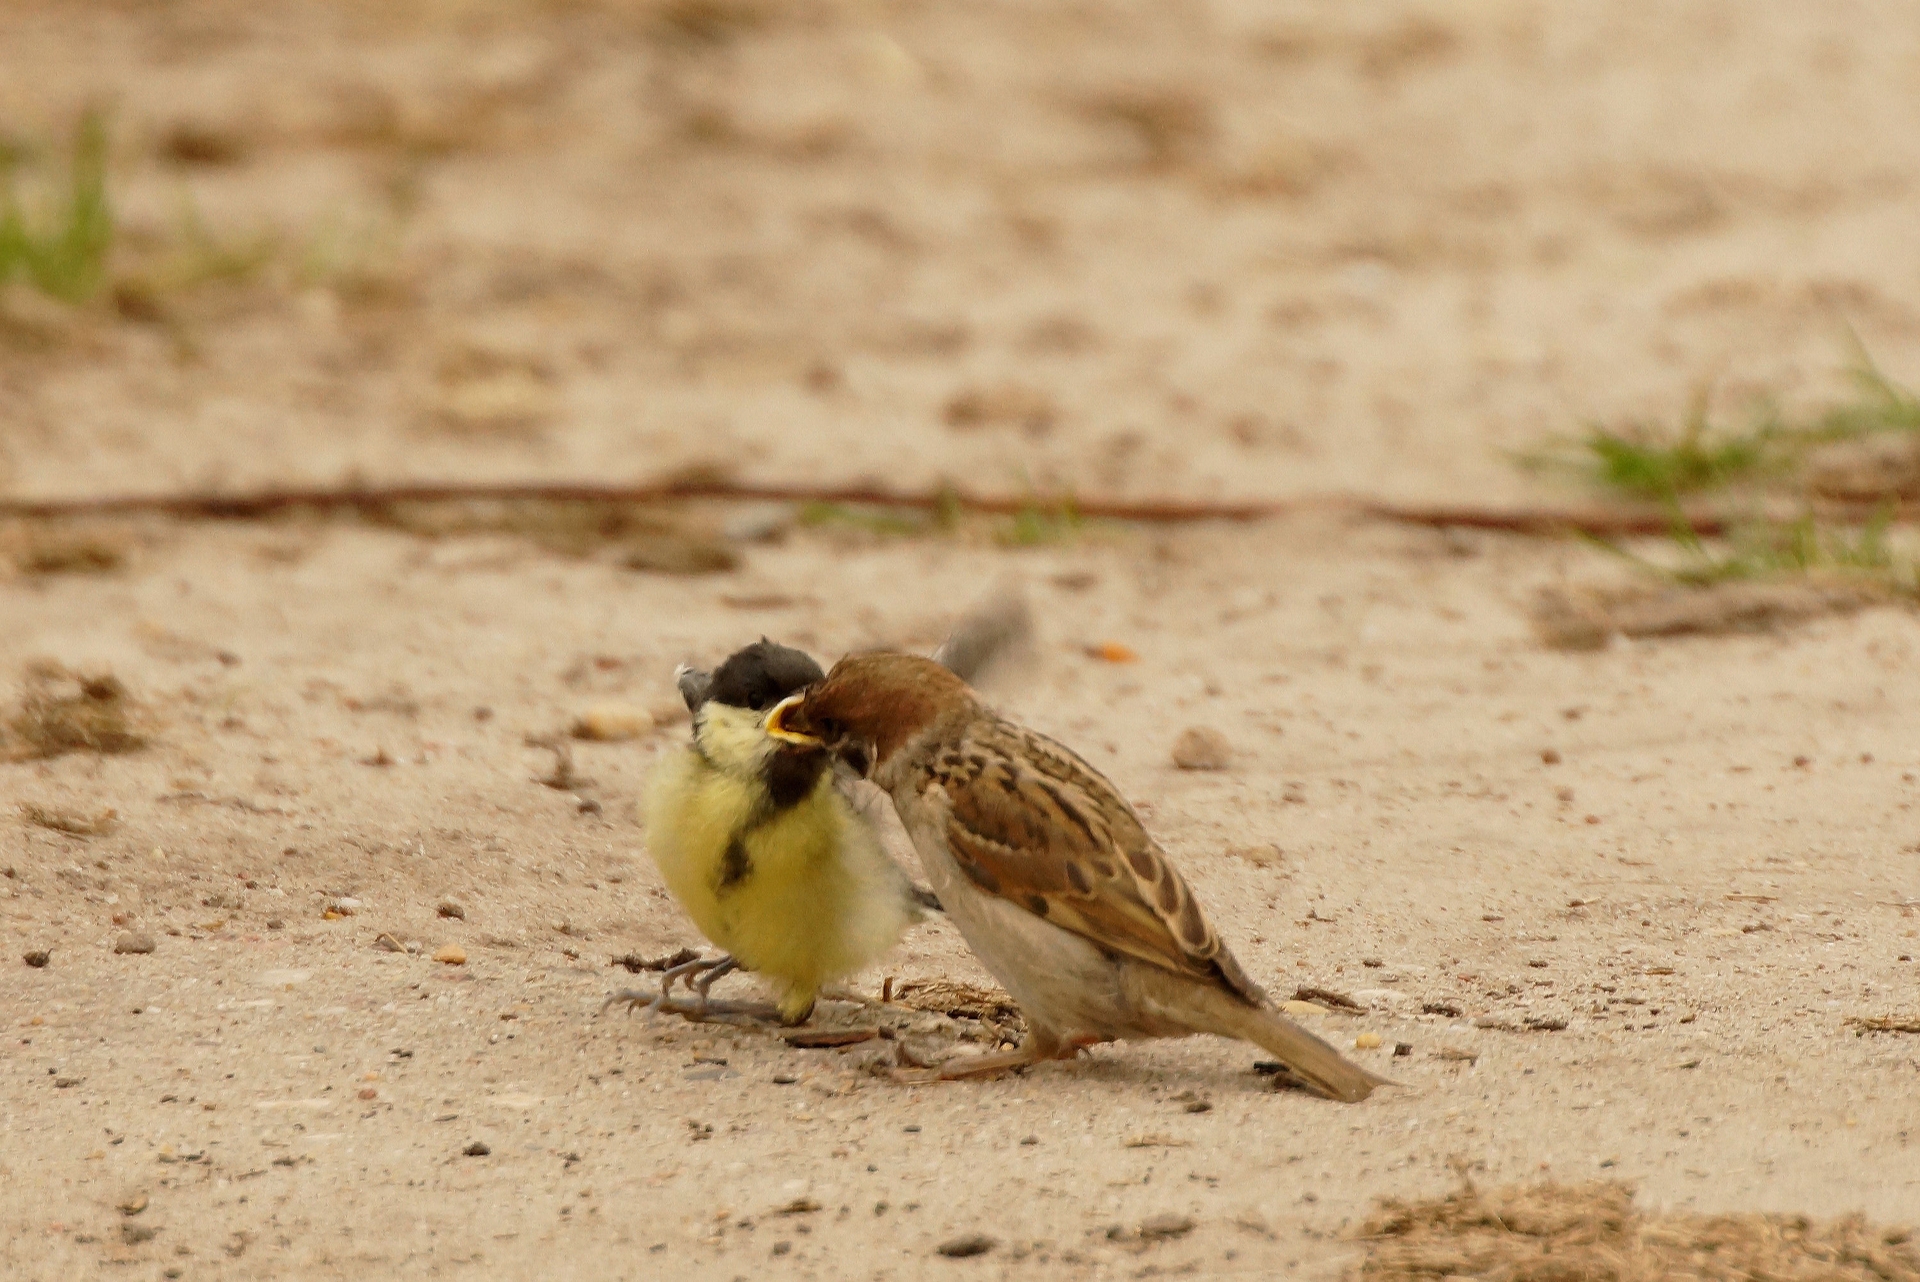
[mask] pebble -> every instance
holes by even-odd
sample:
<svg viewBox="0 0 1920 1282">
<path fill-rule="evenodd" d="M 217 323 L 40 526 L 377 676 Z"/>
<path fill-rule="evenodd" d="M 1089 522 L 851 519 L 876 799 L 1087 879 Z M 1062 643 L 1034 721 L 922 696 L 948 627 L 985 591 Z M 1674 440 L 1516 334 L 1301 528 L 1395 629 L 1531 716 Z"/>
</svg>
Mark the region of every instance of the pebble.
<svg viewBox="0 0 1920 1282">
<path fill-rule="evenodd" d="M 266 920 L 266 928 L 271 931 L 276 931 L 284 929 L 285 925 L 284 919 L 277 917 L 273 917 Z"/>
<path fill-rule="evenodd" d="M 650 733 L 654 727 L 653 717 L 648 710 L 632 706 L 608 704 L 590 708 L 574 720 L 569 729 L 569 734 L 576 739 L 599 742 L 620 742 L 634 739 Z"/>
<path fill-rule="evenodd" d="M 966 1258 L 985 1254 L 993 1250 L 998 1244 L 997 1239 L 982 1233 L 973 1233 L 951 1239 L 940 1244 L 936 1249 L 938 1254 L 951 1258 Z"/>
<path fill-rule="evenodd" d="M 482 1157 L 490 1155 L 491 1151 L 490 1146 L 480 1141 L 475 1141 L 466 1146 L 462 1151 L 463 1155 L 474 1157 Z"/>
<path fill-rule="evenodd" d="M 1283 1003 L 1281 1009 L 1288 1015 L 1323 1015 L 1327 1013 L 1327 1008 L 1316 1003 L 1302 1000 L 1290 1000 Z"/>
<path fill-rule="evenodd" d="M 432 956 L 432 960 L 449 965 L 464 965 L 467 960 L 467 955 L 464 949 L 456 944 L 446 944 L 435 950 Z"/>
<path fill-rule="evenodd" d="M 1187 770 L 1226 770 L 1232 763 L 1232 746 L 1221 732 L 1210 727 L 1194 726 L 1183 731 L 1175 743 L 1171 755 L 1175 766 Z"/>
<path fill-rule="evenodd" d="M 150 954 L 155 952 L 157 946 L 153 936 L 144 932 L 127 932 L 120 935 L 114 943 L 113 950 L 116 954 Z"/>
<path fill-rule="evenodd" d="M 29 968 L 44 968 L 50 963 L 50 950 L 32 950 L 23 954 L 23 961 Z"/>
<path fill-rule="evenodd" d="M 466 909 L 456 901 L 448 900 L 443 900 L 436 907 L 436 911 L 439 917 L 462 920 L 466 920 Z"/>
<path fill-rule="evenodd" d="M 1383 1040 L 1379 1033 L 1368 1032 L 1357 1036 L 1354 1043 L 1356 1049 L 1374 1049 L 1382 1046 Z"/>
</svg>

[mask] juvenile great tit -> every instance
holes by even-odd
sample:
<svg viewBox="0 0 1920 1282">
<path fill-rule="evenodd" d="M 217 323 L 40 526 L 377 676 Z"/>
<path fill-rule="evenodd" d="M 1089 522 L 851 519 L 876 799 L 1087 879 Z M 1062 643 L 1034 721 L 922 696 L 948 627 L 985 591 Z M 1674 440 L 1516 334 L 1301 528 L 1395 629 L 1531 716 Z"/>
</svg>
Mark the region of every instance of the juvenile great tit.
<svg viewBox="0 0 1920 1282">
<path fill-rule="evenodd" d="M 808 1018 L 820 991 L 880 958 L 937 904 L 885 853 L 872 827 L 836 785 L 829 756 L 817 742 L 768 733 L 766 712 L 825 674 L 804 652 L 763 640 L 735 653 L 710 674 L 684 667 L 675 675 L 692 717 L 692 740 L 664 757 L 651 773 L 644 801 L 648 847 L 672 894 L 705 936 L 730 956 L 687 963 L 666 972 L 659 995 L 624 990 L 609 1000 L 692 1015 L 774 1015 L 786 1025 Z M 710 1001 L 706 990 L 720 976 L 741 967 L 766 977 L 777 989 L 777 1006 Z M 683 978 L 698 996 L 691 1008 L 674 1004 L 670 989 Z"/>
</svg>

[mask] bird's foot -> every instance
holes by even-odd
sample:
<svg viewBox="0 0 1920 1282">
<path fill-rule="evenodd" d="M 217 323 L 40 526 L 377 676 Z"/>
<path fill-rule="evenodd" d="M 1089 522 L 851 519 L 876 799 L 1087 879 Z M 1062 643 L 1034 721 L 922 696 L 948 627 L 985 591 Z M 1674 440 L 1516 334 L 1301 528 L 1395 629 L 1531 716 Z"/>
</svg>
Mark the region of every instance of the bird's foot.
<svg viewBox="0 0 1920 1282">
<path fill-rule="evenodd" d="M 649 1014 L 664 1013 L 678 1016 L 693 1022 L 711 1022 L 777 1029 L 784 1026 L 780 1010 L 770 1003 L 713 999 L 689 999 L 641 990 L 621 990 L 611 995 L 603 1005 L 603 1011 L 618 1005 L 626 1005 L 629 1011 L 642 1010 Z"/>
<path fill-rule="evenodd" d="M 696 993 L 698 1000 L 704 1003 L 708 1001 L 710 988 L 720 978 L 740 968 L 740 964 L 733 956 L 729 955 L 705 967 L 702 973 L 686 981 L 687 987 Z"/>
<path fill-rule="evenodd" d="M 730 955 L 718 959 L 696 958 L 662 972 L 660 988 L 656 994 L 637 989 L 620 990 L 609 997 L 602 1007 L 603 1011 L 624 1003 L 630 1012 L 642 1009 L 651 1014 L 663 1011 L 695 1020 L 716 1016 L 747 1015 L 778 1020 L 779 1012 L 766 1004 L 717 1001 L 710 997 L 709 990 L 718 979 L 740 967 L 738 961 Z M 683 981 L 693 996 L 690 1000 L 677 999 L 672 992 L 675 983 Z"/>
</svg>

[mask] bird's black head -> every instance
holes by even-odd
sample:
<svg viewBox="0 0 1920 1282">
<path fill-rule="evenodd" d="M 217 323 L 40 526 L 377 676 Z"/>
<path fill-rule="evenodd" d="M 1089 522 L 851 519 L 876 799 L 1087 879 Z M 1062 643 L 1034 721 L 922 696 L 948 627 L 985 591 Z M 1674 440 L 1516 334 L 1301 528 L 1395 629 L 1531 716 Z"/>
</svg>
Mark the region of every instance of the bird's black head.
<svg viewBox="0 0 1920 1282">
<path fill-rule="evenodd" d="M 732 654 L 710 675 L 685 670 L 679 684 L 690 711 L 696 711 L 708 701 L 761 712 L 825 676 L 820 666 L 804 652 L 763 639 Z"/>
</svg>

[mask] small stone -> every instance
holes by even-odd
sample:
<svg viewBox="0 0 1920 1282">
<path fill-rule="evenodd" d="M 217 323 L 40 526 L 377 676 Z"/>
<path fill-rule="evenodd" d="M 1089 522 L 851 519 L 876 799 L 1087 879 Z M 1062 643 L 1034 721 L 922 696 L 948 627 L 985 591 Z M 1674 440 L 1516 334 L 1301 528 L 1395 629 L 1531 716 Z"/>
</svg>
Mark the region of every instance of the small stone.
<svg viewBox="0 0 1920 1282">
<path fill-rule="evenodd" d="M 1393 1049 L 1393 1057 L 1400 1058 L 1410 1057 L 1412 1053 L 1413 1048 L 1412 1044 L 1403 1042 L 1396 1042 Z"/>
<path fill-rule="evenodd" d="M 465 950 L 457 944 L 446 944 L 435 950 L 431 960 L 448 965 L 462 965 L 466 963 L 467 957 Z"/>
<path fill-rule="evenodd" d="M 32 950 L 23 954 L 23 961 L 29 968 L 45 968 L 50 963 L 50 950 Z"/>
<path fill-rule="evenodd" d="M 965 1258 L 982 1255 L 991 1251 L 998 1245 L 997 1239 L 982 1233 L 973 1233 L 951 1239 L 940 1244 L 936 1249 L 938 1254 L 951 1258 Z"/>
<path fill-rule="evenodd" d="M 462 1151 L 463 1155 L 474 1157 L 482 1157 L 490 1155 L 491 1151 L 490 1146 L 480 1141 L 474 1141 L 466 1146 Z"/>
<path fill-rule="evenodd" d="M 120 935 L 114 943 L 113 950 L 116 954 L 152 954 L 157 946 L 153 936 L 144 932 L 127 932 Z"/>
<path fill-rule="evenodd" d="M 158 1235 L 159 1229 L 151 1225 L 127 1223 L 121 1225 L 121 1238 L 126 1245 L 138 1245 L 150 1241 Z"/>
<path fill-rule="evenodd" d="M 378 1096 L 377 1088 L 369 1087 L 363 1087 L 357 1093 L 357 1097 L 362 1100 L 375 1100 Z"/>
<path fill-rule="evenodd" d="M 1147 1242 L 1173 1239 L 1183 1236 L 1194 1229 L 1196 1223 L 1191 1217 L 1169 1212 L 1163 1212 L 1154 1215 L 1142 1222 L 1138 1231 L 1141 1240 Z"/>
<path fill-rule="evenodd" d="M 1368 1032 L 1357 1036 L 1354 1043 L 1356 1049 L 1376 1049 L 1382 1045 L 1383 1039 L 1378 1033 Z"/>
<path fill-rule="evenodd" d="M 285 928 L 285 924 L 284 919 L 277 917 L 273 917 L 266 920 L 266 927 L 268 930 L 277 931 Z"/>
<path fill-rule="evenodd" d="M 149 1205 L 149 1199 L 143 1192 L 132 1196 L 118 1207 L 122 1214 L 129 1217 L 137 1215 Z"/>
<path fill-rule="evenodd" d="M 573 738 L 597 742 L 620 742 L 634 739 L 650 733 L 654 727 L 653 717 L 647 709 L 630 706 L 609 704 L 590 708 L 574 720 L 568 731 Z"/>
<path fill-rule="evenodd" d="M 1541 751 L 1540 756 L 1543 763 L 1549 765 L 1559 764 L 1562 760 L 1561 754 L 1556 749 L 1548 748 Z"/>
<path fill-rule="evenodd" d="M 1316 1003 L 1300 1000 L 1290 1000 L 1282 1004 L 1281 1008 L 1286 1014 L 1298 1016 L 1309 1015 L 1323 1015 L 1328 1013 L 1327 1008 Z"/>
<path fill-rule="evenodd" d="M 1187 770 L 1225 770 L 1231 765 L 1232 748 L 1225 736 L 1217 730 L 1208 727 L 1194 726 L 1182 732 L 1172 750 L 1172 760 L 1177 767 Z"/>
<path fill-rule="evenodd" d="M 436 907 L 436 911 L 439 917 L 453 919 L 466 920 L 466 909 L 460 904 L 451 900 L 443 900 Z"/>
</svg>

